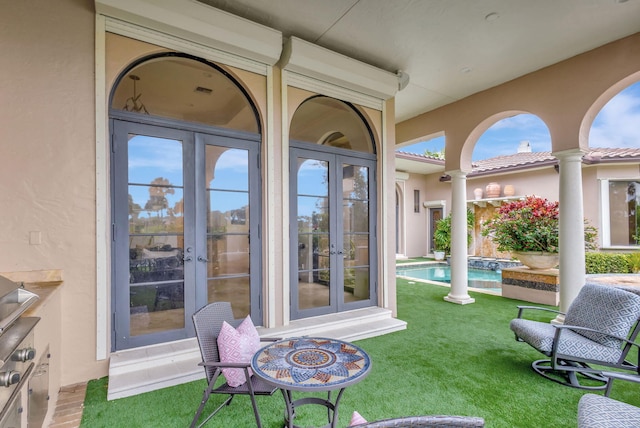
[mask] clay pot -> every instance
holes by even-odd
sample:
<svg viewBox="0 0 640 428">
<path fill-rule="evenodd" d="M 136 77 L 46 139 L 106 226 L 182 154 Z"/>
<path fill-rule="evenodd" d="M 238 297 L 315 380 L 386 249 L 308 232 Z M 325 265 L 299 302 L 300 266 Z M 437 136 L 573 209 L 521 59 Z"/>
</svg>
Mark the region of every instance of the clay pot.
<svg viewBox="0 0 640 428">
<path fill-rule="evenodd" d="M 482 199 L 483 193 L 483 189 L 481 188 L 475 188 L 473 192 L 476 200 Z"/>
<path fill-rule="evenodd" d="M 485 190 L 487 198 L 496 198 L 500 197 L 501 189 L 501 185 L 495 182 L 492 182 L 487 185 Z"/>
<path fill-rule="evenodd" d="M 515 189 L 513 185 L 505 185 L 503 191 L 504 196 L 507 197 L 514 196 L 515 194 Z"/>
</svg>

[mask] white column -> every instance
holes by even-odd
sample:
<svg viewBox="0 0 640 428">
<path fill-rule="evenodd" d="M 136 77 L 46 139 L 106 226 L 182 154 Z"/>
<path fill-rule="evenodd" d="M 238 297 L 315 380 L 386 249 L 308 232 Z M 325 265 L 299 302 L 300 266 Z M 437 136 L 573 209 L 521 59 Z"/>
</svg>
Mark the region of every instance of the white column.
<svg viewBox="0 0 640 428">
<path fill-rule="evenodd" d="M 581 149 L 573 149 L 552 154 L 559 160 L 559 289 L 560 304 L 558 310 L 565 312 L 578 294 L 585 281 L 585 259 L 584 220 L 582 178 L 582 157 L 584 153 Z M 564 317 L 557 317 L 555 322 L 564 322 Z"/>
<path fill-rule="evenodd" d="M 468 295 L 468 277 L 467 246 L 466 190 L 466 174 L 459 170 L 447 173 L 452 177 L 452 222 L 451 245 L 451 288 L 450 293 L 443 299 L 449 302 L 460 304 L 468 304 L 476 301 Z"/>
</svg>

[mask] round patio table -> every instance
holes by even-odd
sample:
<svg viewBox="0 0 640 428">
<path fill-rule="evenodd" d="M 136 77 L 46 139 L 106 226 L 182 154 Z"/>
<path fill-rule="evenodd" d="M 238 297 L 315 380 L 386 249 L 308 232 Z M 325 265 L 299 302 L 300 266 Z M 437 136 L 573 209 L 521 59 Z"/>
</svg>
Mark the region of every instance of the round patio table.
<svg viewBox="0 0 640 428">
<path fill-rule="evenodd" d="M 358 383 L 368 375 L 371 367 L 371 361 L 368 354 L 361 348 L 348 342 L 328 338 L 306 337 L 284 339 L 261 348 L 252 358 L 251 367 L 255 375 L 280 389 L 283 394 L 286 408 L 285 423 L 287 427 L 294 428 L 295 411 L 297 407 L 305 405 L 320 405 L 327 408 L 328 423 L 325 427 L 335 428 L 338 421 L 338 406 L 343 393 L 348 386 Z M 308 392 L 328 391 L 327 399 L 316 397 L 305 397 L 294 400 L 291 391 Z M 339 390 L 335 400 L 331 402 L 331 391 Z"/>
</svg>

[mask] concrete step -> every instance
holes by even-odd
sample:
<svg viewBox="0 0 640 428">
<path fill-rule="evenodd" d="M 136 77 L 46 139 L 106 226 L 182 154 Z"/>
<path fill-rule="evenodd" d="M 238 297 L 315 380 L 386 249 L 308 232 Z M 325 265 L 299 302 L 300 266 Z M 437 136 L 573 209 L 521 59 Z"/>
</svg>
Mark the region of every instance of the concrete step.
<svg viewBox="0 0 640 428">
<path fill-rule="evenodd" d="M 109 373 L 108 400 L 131 396 L 204 378 L 204 370 L 197 364 L 202 360 L 195 337 L 184 340 L 111 353 Z M 301 336 L 325 337 L 348 341 L 354 341 L 386 334 L 406 329 L 406 322 L 392 317 L 390 310 L 374 307 L 292 321 L 289 325 L 272 329 L 258 328 L 261 337 L 278 337 L 283 338 Z"/>
</svg>

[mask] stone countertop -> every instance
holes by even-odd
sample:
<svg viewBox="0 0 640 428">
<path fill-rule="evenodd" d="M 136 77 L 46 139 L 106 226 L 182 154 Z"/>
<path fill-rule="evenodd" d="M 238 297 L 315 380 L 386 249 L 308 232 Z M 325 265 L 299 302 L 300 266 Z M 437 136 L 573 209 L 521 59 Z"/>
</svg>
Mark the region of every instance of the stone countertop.
<svg viewBox="0 0 640 428">
<path fill-rule="evenodd" d="M 597 275 L 587 275 L 587 282 L 604 283 L 602 284 L 614 285 L 635 286 L 640 287 L 640 274 L 599 274 Z"/>
<path fill-rule="evenodd" d="M 38 300 L 29 307 L 23 314 L 23 316 L 37 316 L 38 309 L 46 304 L 46 303 L 51 296 L 60 289 L 63 283 L 60 281 L 58 282 L 34 283 L 24 283 L 24 288 L 27 290 L 39 296 Z"/>
<path fill-rule="evenodd" d="M 32 316 L 36 315 L 39 309 L 44 306 L 51 296 L 60 289 L 63 283 L 62 274 L 62 270 L 56 269 L 52 270 L 23 271 L 11 272 L 0 272 L 0 276 L 3 276 L 19 284 L 22 283 L 25 289 L 35 294 L 39 297 L 37 301 L 28 308 L 23 314 L 23 316 Z"/>
</svg>

